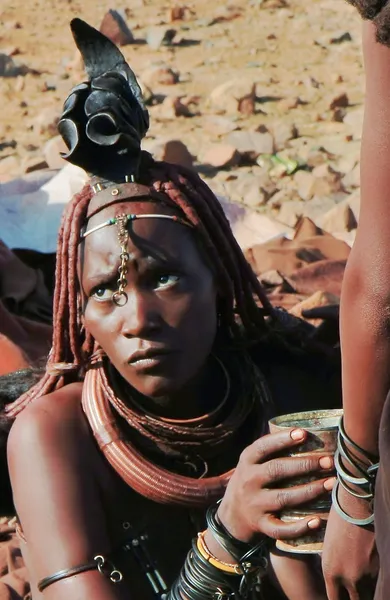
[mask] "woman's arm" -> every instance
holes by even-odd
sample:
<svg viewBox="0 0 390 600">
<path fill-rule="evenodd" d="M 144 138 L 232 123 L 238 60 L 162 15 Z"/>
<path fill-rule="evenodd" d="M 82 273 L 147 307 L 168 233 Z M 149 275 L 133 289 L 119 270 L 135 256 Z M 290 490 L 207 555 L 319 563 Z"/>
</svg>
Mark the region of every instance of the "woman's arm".
<svg viewBox="0 0 390 600">
<path fill-rule="evenodd" d="M 363 26 L 363 47 L 366 77 L 366 93 L 361 155 L 361 210 L 356 240 L 349 259 L 343 284 L 341 308 L 341 334 L 343 373 L 343 400 L 345 415 L 345 428 L 351 439 L 361 447 L 372 454 L 378 454 L 378 433 L 381 414 L 390 385 L 390 134 L 390 49 L 377 43 L 375 37 L 375 27 L 367 21 Z M 323 561 L 330 600 L 338 600 L 341 586 L 347 588 L 351 598 L 364 598 L 356 590 L 364 579 L 370 580 L 377 570 L 377 559 L 374 544 L 373 533 L 342 521 L 336 514 L 332 513 L 327 532 Z M 340 490 L 340 500 L 344 509 L 353 516 L 360 518 L 367 516 L 371 509 L 365 501 L 357 500 Z M 351 556 L 347 563 L 341 558 L 346 555 Z"/>
<path fill-rule="evenodd" d="M 16 509 L 26 539 L 34 600 L 41 598 L 48 600 L 66 600 L 70 598 L 102 600 L 124 600 L 131 597 L 125 586 L 116 586 L 94 569 L 58 582 L 48 587 L 41 595 L 35 587 L 38 581 L 59 571 L 90 562 L 96 554 L 106 555 L 111 550 L 105 524 L 105 515 L 98 496 L 91 456 L 91 447 L 82 415 L 79 398 L 80 388 L 75 385 L 64 388 L 45 398 L 40 399 L 19 416 L 11 429 L 8 446 L 9 467 Z"/>
</svg>

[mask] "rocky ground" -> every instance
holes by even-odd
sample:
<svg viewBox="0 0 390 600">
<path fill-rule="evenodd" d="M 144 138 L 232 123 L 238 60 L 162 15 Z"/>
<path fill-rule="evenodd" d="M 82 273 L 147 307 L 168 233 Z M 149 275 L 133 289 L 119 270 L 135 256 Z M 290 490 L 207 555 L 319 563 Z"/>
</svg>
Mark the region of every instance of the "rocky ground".
<svg viewBox="0 0 390 600">
<path fill-rule="evenodd" d="M 122 50 L 143 85 L 151 116 L 151 127 L 144 146 L 157 155 L 173 161 L 192 162 L 215 191 L 267 214 L 291 227 L 300 215 L 307 215 L 326 230 L 347 237 L 353 237 L 359 206 L 359 148 L 362 118 L 363 80 L 359 18 L 352 8 L 341 0 L 320 0 L 310 3 L 299 0 L 236 0 L 232 2 L 194 0 L 186 5 L 154 0 L 111 1 L 73 0 L 1 0 L 0 13 L 0 182 L 39 168 L 58 168 L 61 164 L 55 124 L 68 91 L 84 77 L 68 26 L 71 17 L 79 16 L 98 28 L 104 19 L 105 30 L 124 43 Z M 124 22 L 119 24 L 109 11 L 117 11 Z"/>
</svg>

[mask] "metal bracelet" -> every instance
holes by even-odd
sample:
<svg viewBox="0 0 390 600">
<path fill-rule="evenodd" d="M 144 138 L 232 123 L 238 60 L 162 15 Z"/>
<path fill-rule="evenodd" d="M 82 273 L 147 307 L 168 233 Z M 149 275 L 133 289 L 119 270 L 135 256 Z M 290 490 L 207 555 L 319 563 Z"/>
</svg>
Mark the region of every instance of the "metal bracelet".
<svg viewBox="0 0 390 600">
<path fill-rule="evenodd" d="M 332 503 L 337 513 L 342 519 L 351 524 L 363 527 L 373 524 L 374 520 L 374 513 L 365 519 L 356 519 L 352 517 L 345 512 L 340 505 L 338 498 L 339 481 L 337 481 L 334 486 L 332 492 Z"/>
</svg>

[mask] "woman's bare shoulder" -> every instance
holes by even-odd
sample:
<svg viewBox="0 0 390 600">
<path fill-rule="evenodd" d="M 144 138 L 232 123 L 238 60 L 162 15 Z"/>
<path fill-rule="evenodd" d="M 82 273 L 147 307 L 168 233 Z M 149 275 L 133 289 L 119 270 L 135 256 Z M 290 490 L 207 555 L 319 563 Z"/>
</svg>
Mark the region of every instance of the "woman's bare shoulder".
<svg viewBox="0 0 390 600">
<path fill-rule="evenodd" d="M 42 459 L 52 452 L 60 453 L 71 458 L 73 451 L 89 436 L 89 430 L 82 412 L 81 403 L 82 383 L 73 383 L 35 400 L 17 416 L 11 428 L 8 439 L 7 449 L 9 468 L 12 477 L 15 465 L 22 466 L 27 459 L 33 462 Z"/>
</svg>

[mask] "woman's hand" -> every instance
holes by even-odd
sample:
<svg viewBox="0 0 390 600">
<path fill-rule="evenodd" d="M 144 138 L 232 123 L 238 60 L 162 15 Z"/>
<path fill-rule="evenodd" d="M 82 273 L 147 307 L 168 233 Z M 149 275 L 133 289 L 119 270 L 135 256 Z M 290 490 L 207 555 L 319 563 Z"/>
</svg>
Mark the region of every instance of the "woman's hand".
<svg viewBox="0 0 390 600">
<path fill-rule="evenodd" d="M 351 524 L 345 521 L 332 509 L 328 520 L 322 557 L 322 566 L 329 600 L 372 600 L 374 594 L 376 579 L 378 573 L 379 565 L 374 536 L 374 531 Z M 340 486 L 339 494 L 340 502 L 347 512 L 358 518 L 366 518 L 370 513 L 367 502 L 356 499 L 343 492 Z M 344 560 L 347 555 L 348 560 Z"/>
<path fill-rule="evenodd" d="M 277 514 L 284 509 L 296 507 L 313 500 L 331 490 L 336 479 L 329 476 L 333 466 L 332 457 L 313 454 L 300 457 L 276 457 L 282 453 L 286 453 L 305 440 L 307 433 L 299 428 L 278 433 L 267 435 L 257 440 L 243 451 L 236 469 L 230 481 L 218 511 L 218 517 L 231 534 L 241 541 L 250 542 L 255 535 L 260 533 L 275 539 L 291 539 L 299 537 L 320 526 L 322 521 L 317 517 L 312 516 L 289 523 L 281 521 Z M 282 483 L 280 487 L 276 484 L 298 476 L 306 475 L 311 473 L 319 473 L 319 479 L 305 484 L 286 488 Z"/>
</svg>

